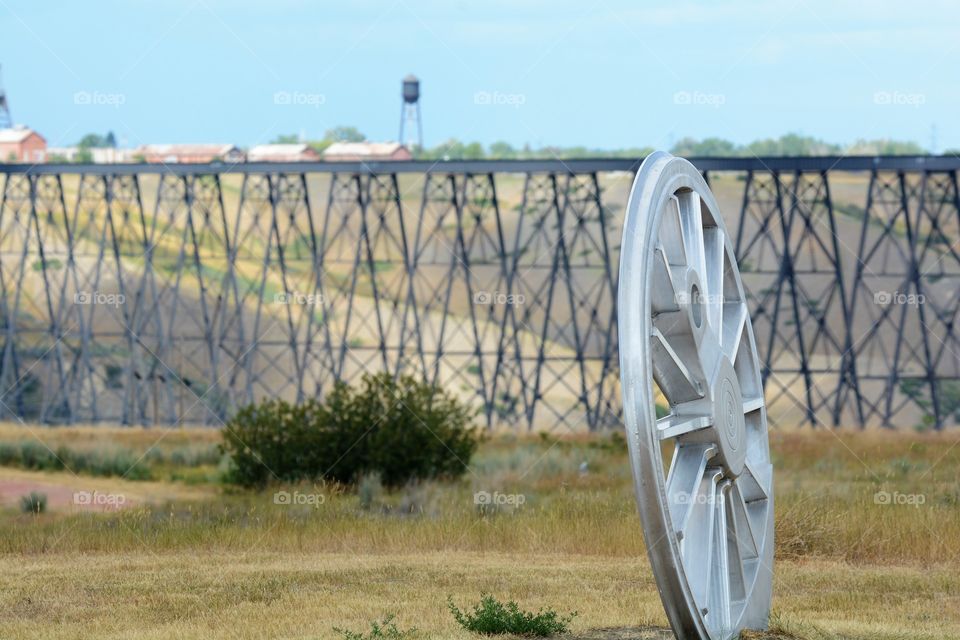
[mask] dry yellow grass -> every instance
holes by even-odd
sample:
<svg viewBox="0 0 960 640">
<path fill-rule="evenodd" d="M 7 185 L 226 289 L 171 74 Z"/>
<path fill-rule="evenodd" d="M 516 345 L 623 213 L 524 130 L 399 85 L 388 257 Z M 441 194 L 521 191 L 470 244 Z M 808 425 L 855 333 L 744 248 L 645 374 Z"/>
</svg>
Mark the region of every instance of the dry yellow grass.
<svg viewBox="0 0 960 640">
<path fill-rule="evenodd" d="M 394 612 L 401 628 L 417 627 L 421 637 L 465 639 L 471 635 L 458 629 L 444 604 L 448 595 L 459 603 L 474 602 L 482 590 L 517 600 L 531 608 L 546 606 L 580 612 L 572 625 L 573 637 L 610 637 L 600 629 L 619 629 L 629 638 L 637 628 L 647 628 L 651 637 L 670 637 L 652 578 L 645 559 L 597 557 L 588 555 L 437 552 L 426 554 L 321 553 L 277 553 L 251 549 L 241 553 L 154 553 L 148 548 L 120 554 L 56 554 L 0 559 L 0 635 L 12 638 L 337 638 L 333 626 L 364 631 L 370 621 Z M 777 568 L 774 630 L 782 637 L 912 638 L 935 639 L 960 637 L 960 578 L 954 566 L 934 569 L 853 567 L 835 561 L 781 562 Z"/>
<path fill-rule="evenodd" d="M 394 613 L 401 628 L 418 627 L 422 638 L 465 638 L 444 606 L 449 595 L 463 606 L 485 590 L 535 609 L 541 606 L 580 611 L 571 628 L 576 638 L 664 637 L 666 623 L 646 560 L 624 450 L 608 439 L 582 437 L 560 440 L 497 437 L 482 446 L 465 479 L 457 485 L 427 484 L 378 498 L 365 510 L 356 494 L 331 487 L 302 485 L 283 489 L 324 495 L 318 507 L 274 505 L 273 490 L 253 493 L 169 483 L 146 483 L 5 470 L 0 475 L 65 483 L 95 483 L 104 490 L 151 492 L 146 504 L 113 514 L 53 512 L 38 517 L 0 510 L 0 638 L 335 638 L 334 626 L 360 631 L 372 620 Z M 761 637 L 895 639 L 960 638 L 960 452 L 958 434 L 778 432 L 771 437 L 777 473 L 777 554 L 773 630 Z M 67 447 L 101 439 L 137 450 L 148 447 L 160 434 L 155 430 L 44 430 Z M 523 493 L 527 500 L 521 509 L 490 516 L 478 513 L 472 501 L 475 490 Z M 170 434 L 176 446 L 216 438 L 215 432 L 180 430 Z M 923 504 L 879 504 L 875 495 L 923 496 Z M 0 441 L 23 437 L 26 432 L 0 427 Z"/>
</svg>

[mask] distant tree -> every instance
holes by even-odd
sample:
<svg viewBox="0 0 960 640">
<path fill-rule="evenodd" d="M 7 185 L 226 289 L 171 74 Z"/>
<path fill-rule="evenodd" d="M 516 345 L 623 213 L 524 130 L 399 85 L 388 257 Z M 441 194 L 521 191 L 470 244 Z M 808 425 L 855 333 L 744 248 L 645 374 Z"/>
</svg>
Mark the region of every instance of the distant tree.
<svg viewBox="0 0 960 640">
<path fill-rule="evenodd" d="M 683 156 L 698 156 L 721 157 L 728 157 L 737 155 L 737 146 L 731 141 L 715 137 L 707 138 L 701 141 L 688 137 L 682 139 L 675 144 L 671 150 L 672 154 Z"/>
<path fill-rule="evenodd" d="M 451 138 L 441 144 L 431 148 L 417 150 L 417 157 L 424 159 L 458 159 L 462 158 L 463 148 L 464 144 L 455 138 Z"/>
<path fill-rule="evenodd" d="M 803 156 L 834 155 L 842 152 L 840 145 L 833 145 L 812 137 L 804 136 L 794 133 L 789 133 L 777 139 L 765 139 L 752 142 L 744 149 L 743 155 L 764 156 Z"/>
<path fill-rule="evenodd" d="M 117 145 L 115 136 L 112 131 L 104 135 L 93 133 L 89 133 L 82 137 L 76 145 L 83 149 L 115 147 Z"/>
<path fill-rule="evenodd" d="M 74 163 L 88 164 L 93 162 L 93 155 L 89 147 L 78 145 L 78 150 L 74 158 Z"/>
<path fill-rule="evenodd" d="M 328 139 L 313 141 L 308 141 L 307 144 L 318 153 L 322 154 L 333 142 L 332 140 Z"/>
<path fill-rule="evenodd" d="M 584 158 L 589 157 L 593 154 L 585 147 L 581 146 L 573 146 L 575 147 L 561 148 L 554 148 L 550 149 L 553 155 L 560 157 L 571 158 Z"/>
<path fill-rule="evenodd" d="M 491 144 L 489 148 L 489 157 L 497 159 L 506 159 L 515 158 L 517 154 L 515 149 L 508 143 L 504 141 L 498 141 Z"/>
<path fill-rule="evenodd" d="M 294 144 L 299 142 L 299 136 L 296 134 L 282 134 L 275 137 L 271 142 L 271 144 Z"/>
<path fill-rule="evenodd" d="M 469 160 L 483 159 L 486 155 L 484 148 L 479 142 L 472 142 L 463 147 L 461 158 Z"/>
<path fill-rule="evenodd" d="M 337 126 L 325 132 L 325 138 L 335 142 L 362 142 L 366 140 L 366 136 L 355 127 L 349 126 Z"/>
<path fill-rule="evenodd" d="M 862 140 L 858 140 L 847 148 L 846 153 L 853 155 L 919 155 L 927 153 L 919 144 L 907 141 L 899 141 L 887 139 L 871 140 Z"/>
<path fill-rule="evenodd" d="M 88 133 L 80 139 L 76 146 L 84 149 L 95 148 L 99 148 L 104 146 L 104 137 L 99 134 L 93 133 Z"/>
</svg>

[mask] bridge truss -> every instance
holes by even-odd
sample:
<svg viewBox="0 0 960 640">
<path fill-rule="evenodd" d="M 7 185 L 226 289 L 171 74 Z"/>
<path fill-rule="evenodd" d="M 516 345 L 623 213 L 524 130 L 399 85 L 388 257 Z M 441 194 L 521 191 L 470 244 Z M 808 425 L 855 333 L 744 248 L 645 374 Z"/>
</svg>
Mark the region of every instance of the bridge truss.
<svg viewBox="0 0 960 640">
<path fill-rule="evenodd" d="M 639 162 L 623 160 L 165 165 L 0 165 L 0 416 L 48 423 L 221 424 L 238 406 L 271 396 L 299 401 L 369 372 L 411 373 L 442 385 L 477 406 L 481 422 L 492 428 L 596 430 L 620 424 L 616 315 L 617 263 L 625 198 Z M 960 421 L 960 232 L 959 159 L 942 157 L 692 159 L 717 193 L 735 245 L 758 339 L 771 423 L 791 424 L 944 428 Z"/>
</svg>

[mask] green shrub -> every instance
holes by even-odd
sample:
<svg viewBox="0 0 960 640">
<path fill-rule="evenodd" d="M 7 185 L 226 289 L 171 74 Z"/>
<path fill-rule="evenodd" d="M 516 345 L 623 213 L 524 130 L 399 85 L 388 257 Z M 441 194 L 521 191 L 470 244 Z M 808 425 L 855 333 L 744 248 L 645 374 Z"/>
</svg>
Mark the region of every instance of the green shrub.
<svg viewBox="0 0 960 640">
<path fill-rule="evenodd" d="M 393 621 L 395 615 L 389 615 L 382 622 L 372 621 L 370 633 L 354 632 L 334 627 L 334 631 L 342 635 L 345 640 L 400 640 L 414 634 L 417 629 L 402 630 L 398 629 Z"/>
<path fill-rule="evenodd" d="M 63 445 L 59 446 L 54 453 L 42 442 L 34 440 L 24 440 L 16 442 L 0 442 L 0 466 L 14 466 L 30 470 L 59 471 L 67 469 L 74 473 L 108 477 L 119 476 L 135 480 L 146 480 L 152 477 L 146 458 L 127 449 L 111 446 L 95 449 L 73 449 Z"/>
<path fill-rule="evenodd" d="M 38 470 L 58 470 L 63 468 L 63 464 L 53 452 L 41 442 L 30 440 L 21 441 L 20 450 L 20 466 L 27 469 Z"/>
<path fill-rule="evenodd" d="M 509 601 L 505 605 L 489 594 L 482 594 L 480 603 L 475 605 L 472 612 L 461 612 L 450 599 L 448 605 L 457 622 L 465 629 L 472 632 L 491 635 L 498 634 L 508 634 L 543 637 L 567 632 L 569 624 L 578 613 L 574 611 L 564 618 L 552 609 L 539 610 L 536 614 L 521 610 L 515 601 Z"/>
<path fill-rule="evenodd" d="M 102 477 L 122 477 L 132 480 L 146 480 L 151 478 L 152 474 L 144 457 L 124 448 L 110 447 L 88 450 L 76 450 L 61 446 L 57 451 L 57 457 L 73 472 Z"/>
<path fill-rule="evenodd" d="M 36 492 L 32 492 L 29 494 L 21 497 L 20 502 L 21 512 L 28 513 L 39 514 L 46 511 L 47 502 L 47 498 L 46 494 Z"/>
<path fill-rule="evenodd" d="M 233 464 L 228 480 L 246 486 L 261 486 L 273 479 L 288 482 L 323 479 L 352 484 L 366 474 L 377 473 L 385 486 L 396 487 L 411 481 L 430 478 L 453 478 L 462 475 L 478 444 L 471 423 L 472 412 L 449 394 L 407 376 L 396 379 L 388 374 L 366 375 L 357 389 L 338 382 L 323 401 L 311 399 L 299 405 L 273 400 L 241 409 L 225 428 L 223 450 L 230 455 Z"/>
</svg>

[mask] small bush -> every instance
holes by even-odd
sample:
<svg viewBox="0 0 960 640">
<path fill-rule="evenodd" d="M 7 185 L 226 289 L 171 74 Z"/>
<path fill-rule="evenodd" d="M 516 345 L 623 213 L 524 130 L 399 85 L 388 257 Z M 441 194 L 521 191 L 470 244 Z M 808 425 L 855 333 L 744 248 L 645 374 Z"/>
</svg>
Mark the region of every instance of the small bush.
<svg viewBox="0 0 960 640">
<path fill-rule="evenodd" d="M 21 497 L 20 502 L 21 511 L 24 513 L 40 514 L 46 511 L 47 502 L 47 498 L 46 494 L 36 492 L 32 492 L 29 494 Z"/>
<path fill-rule="evenodd" d="M 507 634 L 544 637 L 567 632 L 568 625 L 578 613 L 574 611 L 564 618 L 552 609 L 539 610 L 536 614 L 521 610 L 516 602 L 510 601 L 504 604 L 489 594 L 483 594 L 480 603 L 474 606 L 473 612 L 461 612 L 450 599 L 448 605 L 457 622 L 465 629 L 472 632 L 490 635 Z"/>
<path fill-rule="evenodd" d="M 334 631 L 342 635 L 345 640 L 400 640 L 414 634 L 417 629 L 402 630 L 398 629 L 393 621 L 395 616 L 389 615 L 382 622 L 372 621 L 370 633 L 354 632 L 334 627 Z"/>
<path fill-rule="evenodd" d="M 377 473 L 385 487 L 399 487 L 411 481 L 434 478 L 454 478 L 462 475 L 477 446 L 477 440 L 471 425 L 471 411 L 456 399 L 442 391 L 408 376 L 396 379 L 388 374 L 366 375 L 357 389 L 338 382 L 323 402 L 312 399 L 297 406 L 276 399 L 241 409 L 225 428 L 223 450 L 230 455 L 233 464 L 228 480 L 246 486 L 261 486 L 271 480 L 294 482 L 323 479 L 353 484 L 366 474 Z"/>
</svg>

